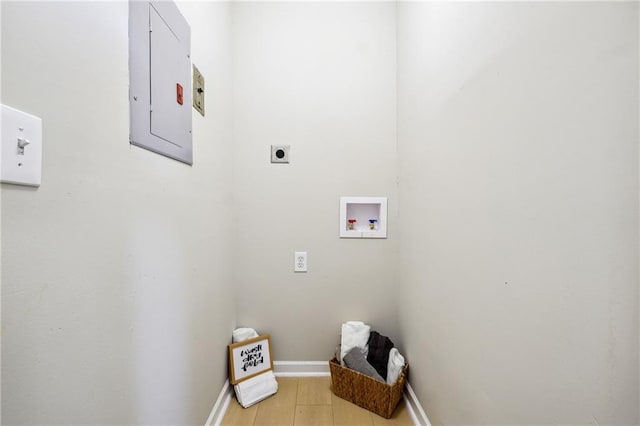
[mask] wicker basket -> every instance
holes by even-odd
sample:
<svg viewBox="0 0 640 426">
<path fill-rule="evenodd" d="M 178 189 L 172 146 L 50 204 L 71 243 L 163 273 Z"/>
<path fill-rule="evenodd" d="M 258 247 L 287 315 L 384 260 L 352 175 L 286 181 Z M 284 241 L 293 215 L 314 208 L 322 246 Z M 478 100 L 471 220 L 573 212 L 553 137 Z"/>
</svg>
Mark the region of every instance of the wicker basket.
<svg viewBox="0 0 640 426">
<path fill-rule="evenodd" d="M 329 363 L 331 373 L 332 385 L 332 390 L 334 394 L 359 406 L 375 413 L 387 419 L 391 417 L 402 396 L 408 372 L 408 364 L 405 365 L 397 381 L 392 385 L 381 382 L 368 376 L 340 365 L 335 356 Z"/>
</svg>

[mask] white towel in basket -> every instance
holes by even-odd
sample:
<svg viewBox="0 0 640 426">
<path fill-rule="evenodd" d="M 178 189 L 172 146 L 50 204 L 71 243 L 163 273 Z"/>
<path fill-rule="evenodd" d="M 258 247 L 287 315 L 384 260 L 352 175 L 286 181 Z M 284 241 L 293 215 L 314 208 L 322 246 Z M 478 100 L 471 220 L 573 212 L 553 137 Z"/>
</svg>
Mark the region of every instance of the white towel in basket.
<svg viewBox="0 0 640 426">
<path fill-rule="evenodd" d="M 399 352 L 396 348 L 392 348 L 389 354 L 389 357 L 387 373 L 387 379 L 386 377 L 387 384 L 394 384 L 397 380 L 405 364 L 405 360 L 403 356 Z"/>
<path fill-rule="evenodd" d="M 343 358 L 348 353 L 355 347 L 358 347 L 366 358 L 368 348 L 367 343 L 369 339 L 370 331 L 370 326 L 361 321 L 348 321 L 342 324 L 341 337 L 341 342 L 340 359 L 341 365 L 345 365 Z"/>
</svg>

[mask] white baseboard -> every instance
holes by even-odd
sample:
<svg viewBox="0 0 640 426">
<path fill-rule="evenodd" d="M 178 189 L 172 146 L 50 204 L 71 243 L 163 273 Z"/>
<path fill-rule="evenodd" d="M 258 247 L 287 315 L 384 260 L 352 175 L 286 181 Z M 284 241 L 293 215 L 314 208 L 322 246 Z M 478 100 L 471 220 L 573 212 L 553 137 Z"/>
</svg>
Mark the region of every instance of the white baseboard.
<svg viewBox="0 0 640 426">
<path fill-rule="evenodd" d="M 274 361 L 274 373 L 276 377 L 325 377 L 330 376 L 330 373 L 328 361 Z M 216 426 L 220 425 L 226 411 L 233 395 L 233 388 L 227 380 L 224 384 L 210 414 L 205 426 Z M 432 426 L 427 416 L 409 382 L 407 382 L 403 397 L 412 420 L 416 425 L 425 426 Z"/>
<path fill-rule="evenodd" d="M 204 426 L 218 426 L 220 425 L 230 403 L 233 392 L 233 388 L 230 384 L 228 380 L 226 380 L 222 388 L 210 414 Z"/>
<path fill-rule="evenodd" d="M 321 377 L 330 376 L 329 364 L 328 361 L 274 361 L 274 373 L 276 377 Z"/>
<path fill-rule="evenodd" d="M 423 408 L 418 400 L 416 395 L 413 390 L 408 381 L 407 381 L 404 394 L 403 396 L 408 410 L 414 424 L 422 426 L 431 426 L 430 420 L 428 418 Z"/>
</svg>

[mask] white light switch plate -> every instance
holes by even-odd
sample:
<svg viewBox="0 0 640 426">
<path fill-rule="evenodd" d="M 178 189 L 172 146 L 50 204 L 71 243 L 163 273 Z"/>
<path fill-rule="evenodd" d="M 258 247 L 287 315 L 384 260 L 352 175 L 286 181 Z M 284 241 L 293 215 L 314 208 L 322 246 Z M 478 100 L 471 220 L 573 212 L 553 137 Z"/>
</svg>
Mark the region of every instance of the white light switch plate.
<svg viewBox="0 0 640 426">
<path fill-rule="evenodd" d="M 0 181 L 7 183 L 35 186 L 39 186 L 41 182 L 42 144 L 42 122 L 40 118 L 34 116 L 4 105 L 2 105 L 1 118 L 1 138 L 1 160 Z"/>
</svg>

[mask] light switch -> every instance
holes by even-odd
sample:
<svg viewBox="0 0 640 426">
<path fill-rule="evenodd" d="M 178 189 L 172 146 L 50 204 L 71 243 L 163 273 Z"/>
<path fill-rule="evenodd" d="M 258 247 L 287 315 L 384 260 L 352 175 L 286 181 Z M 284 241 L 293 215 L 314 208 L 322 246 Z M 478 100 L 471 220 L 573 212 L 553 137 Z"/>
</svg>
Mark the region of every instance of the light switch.
<svg viewBox="0 0 640 426">
<path fill-rule="evenodd" d="M 41 182 L 42 144 L 42 122 L 40 118 L 34 116 L 4 105 L 2 105 L 2 133 L 1 182 L 33 186 L 39 186 Z"/>
<path fill-rule="evenodd" d="M 194 64 L 193 67 L 193 107 L 203 116 L 205 115 L 204 108 L 204 78 Z"/>
</svg>

